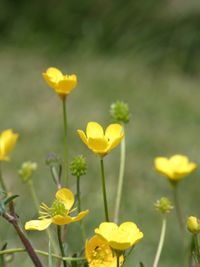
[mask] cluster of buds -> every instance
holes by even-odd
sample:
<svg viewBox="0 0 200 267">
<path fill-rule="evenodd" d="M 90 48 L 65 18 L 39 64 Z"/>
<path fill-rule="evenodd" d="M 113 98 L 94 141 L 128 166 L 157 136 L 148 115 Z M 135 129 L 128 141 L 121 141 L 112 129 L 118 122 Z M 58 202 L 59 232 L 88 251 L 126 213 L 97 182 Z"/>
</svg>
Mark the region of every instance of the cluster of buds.
<svg viewBox="0 0 200 267">
<path fill-rule="evenodd" d="M 79 156 L 76 156 L 73 160 L 70 165 L 70 170 L 72 175 L 76 177 L 80 177 L 86 174 L 87 168 L 87 164 L 86 159 L 81 155 L 77 155 Z"/>
<path fill-rule="evenodd" d="M 110 111 L 111 117 L 116 121 L 120 123 L 128 123 L 130 119 L 131 116 L 128 105 L 122 101 L 116 101 L 115 103 L 111 104 Z"/>
<path fill-rule="evenodd" d="M 170 200 L 168 198 L 164 197 L 162 197 L 159 201 L 158 199 L 154 205 L 158 211 L 159 211 L 164 214 L 167 213 L 169 213 L 173 208 L 173 207 Z"/>
</svg>

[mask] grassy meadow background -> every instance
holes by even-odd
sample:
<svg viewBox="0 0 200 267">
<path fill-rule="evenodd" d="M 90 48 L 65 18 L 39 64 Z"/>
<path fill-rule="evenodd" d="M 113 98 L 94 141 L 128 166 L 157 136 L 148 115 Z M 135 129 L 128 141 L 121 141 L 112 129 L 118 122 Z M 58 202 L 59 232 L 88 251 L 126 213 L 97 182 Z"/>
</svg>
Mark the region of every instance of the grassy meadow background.
<svg viewBox="0 0 200 267">
<path fill-rule="evenodd" d="M 46 154 L 53 151 L 62 156 L 63 148 L 62 106 L 59 99 L 43 80 L 41 73 L 51 66 L 57 67 L 65 73 L 76 73 L 78 77 L 78 86 L 70 95 L 68 100 L 69 160 L 78 154 L 82 154 L 87 157 L 88 165 L 87 175 L 81 178 L 83 208 L 90 208 L 90 213 L 85 220 L 88 236 L 93 235 L 93 230 L 104 218 L 101 192 L 99 160 L 83 144 L 76 132 L 77 129 L 85 129 L 87 121 L 97 121 L 105 127 L 112 122 L 109 113 L 110 104 L 118 99 L 128 103 L 132 114 L 130 122 L 126 128 L 127 155 L 120 221 L 131 220 L 137 223 L 144 233 L 144 239 L 134 249 L 125 266 L 129 267 L 138 266 L 141 260 L 147 267 L 152 265 L 160 232 L 161 220 L 160 215 L 154 210 L 153 203 L 162 196 L 172 197 L 170 186 L 166 179 L 154 171 L 153 163 L 155 156 L 170 156 L 178 153 L 187 155 L 199 165 L 200 133 L 200 108 L 199 43 L 200 39 L 197 26 L 200 19 L 200 11 L 198 3 L 194 1 L 187 5 L 177 1 L 171 6 L 170 2 L 150 1 L 148 7 L 142 0 L 139 6 L 129 1 L 125 7 L 121 1 L 111 1 L 102 7 L 103 3 L 96 1 L 96 6 L 89 1 L 74 4 L 70 1 L 62 2 L 53 13 L 54 1 L 50 1 L 47 7 L 32 2 L 29 7 L 22 0 L 18 6 L 5 1 L 1 2 L 0 27 L 2 38 L 0 45 L 0 86 L 1 90 L 0 105 L 0 131 L 10 127 L 20 135 L 16 148 L 12 153 L 10 162 L 2 164 L 3 174 L 7 185 L 11 192 L 21 195 L 16 202 L 16 210 L 23 226 L 26 221 L 38 217 L 27 186 L 20 181 L 17 172 L 23 162 L 29 160 L 38 162 L 38 169 L 33 178 L 40 201 L 50 204 L 54 196 L 55 188 L 48 168 L 45 163 Z M 181 245 L 181 238 L 174 210 L 169 216 L 166 240 L 160 262 L 161 267 L 177 267 L 184 266 Z M 180 183 L 180 198 L 185 216 L 192 215 L 200 216 L 199 169 Z M 105 158 L 105 167 L 108 189 L 109 211 L 113 213 L 118 176 L 119 156 L 119 147 Z M 0 228 L 0 246 L 8 241 L 8 248 L 22 247 L 13 229 L 1 219 Z M 68 239 L 73 253 L 81 249 L 78 223 L 69 225 Z M 29 232 L 28 234 L 37 249 L 47 250 L 47 241 L 45 233 Z M 26 254 L 18 254 L 8 266 L 32 267 L 32 264 Z M 70 187 L 75 193 L 75 178 L 70 177 Z M 65 10 L 69 17 L 65 16 L 66 22 L 63 17 Z M 187 243 L 191 237 L 187 232 Z M 95 11 L 99 6 L 99 13 Z M 6 18 L 10 18 L 9 24 Z"/>
</svg>

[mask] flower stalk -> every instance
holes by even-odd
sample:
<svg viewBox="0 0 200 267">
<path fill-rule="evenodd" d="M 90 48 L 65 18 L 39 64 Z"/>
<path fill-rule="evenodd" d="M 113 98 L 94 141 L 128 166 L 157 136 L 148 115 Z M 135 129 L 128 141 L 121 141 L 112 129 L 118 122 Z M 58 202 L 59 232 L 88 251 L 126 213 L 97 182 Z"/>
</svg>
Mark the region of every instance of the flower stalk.
<svg viewBox="0 0 200 267">
<path fill-rule="evenodd" d="M 62 257 L 66 256 L 65 255 L 62 241 L 62 239 L 61 235 L 62 237 L 61 232 L 61 226 L 59 225 L 57 225 L 57 233 L 58 239 L 60 250 Z M 66 267 L 67 267 L 67 265 L 66 261 L 62 260 L 63 262 L 63 266 Z"/>
<path fill-rule="evenodd" d="M 0 185 L 3 191 L 7 192 L 5 183 L 4 182 L 2 172 L 1 166 L 2 168 L 1 162 L 0 160 Z"/>
<path fill-rule="evenodd" d="M 107 203 L 106 188 L 105 176 L 104 167 L 104 162 L 102 157 L 100 160 L 101 170 L 102 186 L 103 199 L 104 203 L 105 219 L 108 223 L 109 222 L 109 218 L 108 207 Z"/>
<path fill-rule="evenodd" d="M 120 151 L 120 164 L 119 175 L 117 191 L 116 201 L 115 205 L 114 222 L 117 223 L 118 223 L 119 218 L 119 214 L 121 199 L 123 184 L 124 177 L 125 161 L 125 154 L 126 150 L 125 139 L 125 134 L 124 137 L 121 142 Z"/>
<path fill-rule="evenodd" d="M 153 267 L 157 267 L 158 265 L 158 264 L 161 254 L 164 242 L 166 230 L 166 219 L 164 215 L 162 222 L 161 232 L 159 241 L 157 250 L 153 264 Z"/>
<path fill-rule="evenodd" d="M 184 232 L 184 228 L 183 217 L 182 212 L 179 201 L 178 194 L 178 185 L 177 183 L 173 183 L 173 189 L 174 201 L 177 217 L 179 224 L 180 230 L 183 235 Z"/>
<path fill-rule="evenodd" d="M 81 211 L 81 200 L 80 193 L 81 195 L 80 190 L 80 176 L 77 176 L 76 186 L 77 188 L 77 193 L 78 209 L 79 214 Z M 84 241 L 86 240 L 86 236 L 84 224 L 82 220 L 80 222 L 80 226 L 82 234 L 83 240 Z"/>
<path fill-rule="evenodd" d="M 200 265 L 200 251 L 199 244 L 198 235 L 196 234 L 193 235 L 194 240 L 195 252 L 196 260 L 199 267 Z"/>
<path fill-rule="evenodd" d="M 69 183 L 68 178 L 68 152 L 67 148 L 68 150 L 67 143 L 67 116 L 66 101 L 65 96 L 62 100 L 63 108 L 63 117 L 64 133 L 64 156 L 63 171 L 63 175 L 65 183 L 65 186 L 68 186 L 68 181 Z"/>
</svg>

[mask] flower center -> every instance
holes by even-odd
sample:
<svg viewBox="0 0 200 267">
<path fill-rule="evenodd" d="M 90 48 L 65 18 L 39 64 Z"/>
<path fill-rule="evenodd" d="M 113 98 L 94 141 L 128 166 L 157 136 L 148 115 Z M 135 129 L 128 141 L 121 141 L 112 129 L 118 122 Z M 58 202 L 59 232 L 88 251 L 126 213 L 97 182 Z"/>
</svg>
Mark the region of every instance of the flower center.
<svg viewBox="0 0 200 267">
<path fill-rule="evenodd" d="M 68 210 L 65 207 L 64 203 L 59 200 L 55 200 L 52 205 L 50 209 L 51 218 L 52 217 L 53 217 L 57 215 L 64 216 L 68 214 Z"/>
<path fill-rule="evenodd" d="M 92 251 L 92 261 L 93 261 L 100 264 L 101 263 L 102 263 L 108 260 L 109 254 L 108 250 L 107 248 L 103 246 L 104 247 L 100 246 L 96 246 Z"/>
<path fill-rule="evenodd" d="M 40 215 L 39 219 L 50 218 L 51 218 L 57 215 L 64 216 L 66 216 L 69 212 L 65 207 L 64 203 L 61 201 L 56 199 L 53 203 L 51 207 L 49 207 L 45 204 L 43 202 L 40 206 L 40 210 L 41 209 L 39 212 Z"/>
</svg>

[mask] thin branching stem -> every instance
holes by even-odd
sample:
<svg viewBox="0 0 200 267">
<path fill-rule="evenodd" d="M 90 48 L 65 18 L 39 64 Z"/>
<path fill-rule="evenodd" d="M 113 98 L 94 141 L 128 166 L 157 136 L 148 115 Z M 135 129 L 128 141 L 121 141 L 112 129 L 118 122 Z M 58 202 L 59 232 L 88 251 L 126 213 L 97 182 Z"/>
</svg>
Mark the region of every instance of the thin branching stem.
<svg viewBox="0 0 200 267">
<path fill-rule="evenodd" d="M 66 103 L 66 99 L 64 98 L 62 99 L 63 109 L 63 118 L 64 134 L 64 159 L 63 170 L 63 174 L 64 178 L 65 186 L 68 186 L 68 181 L 69 183 L 68 178 L 68 154 L 67 137 L 67 114 Z"/>
</svg>

